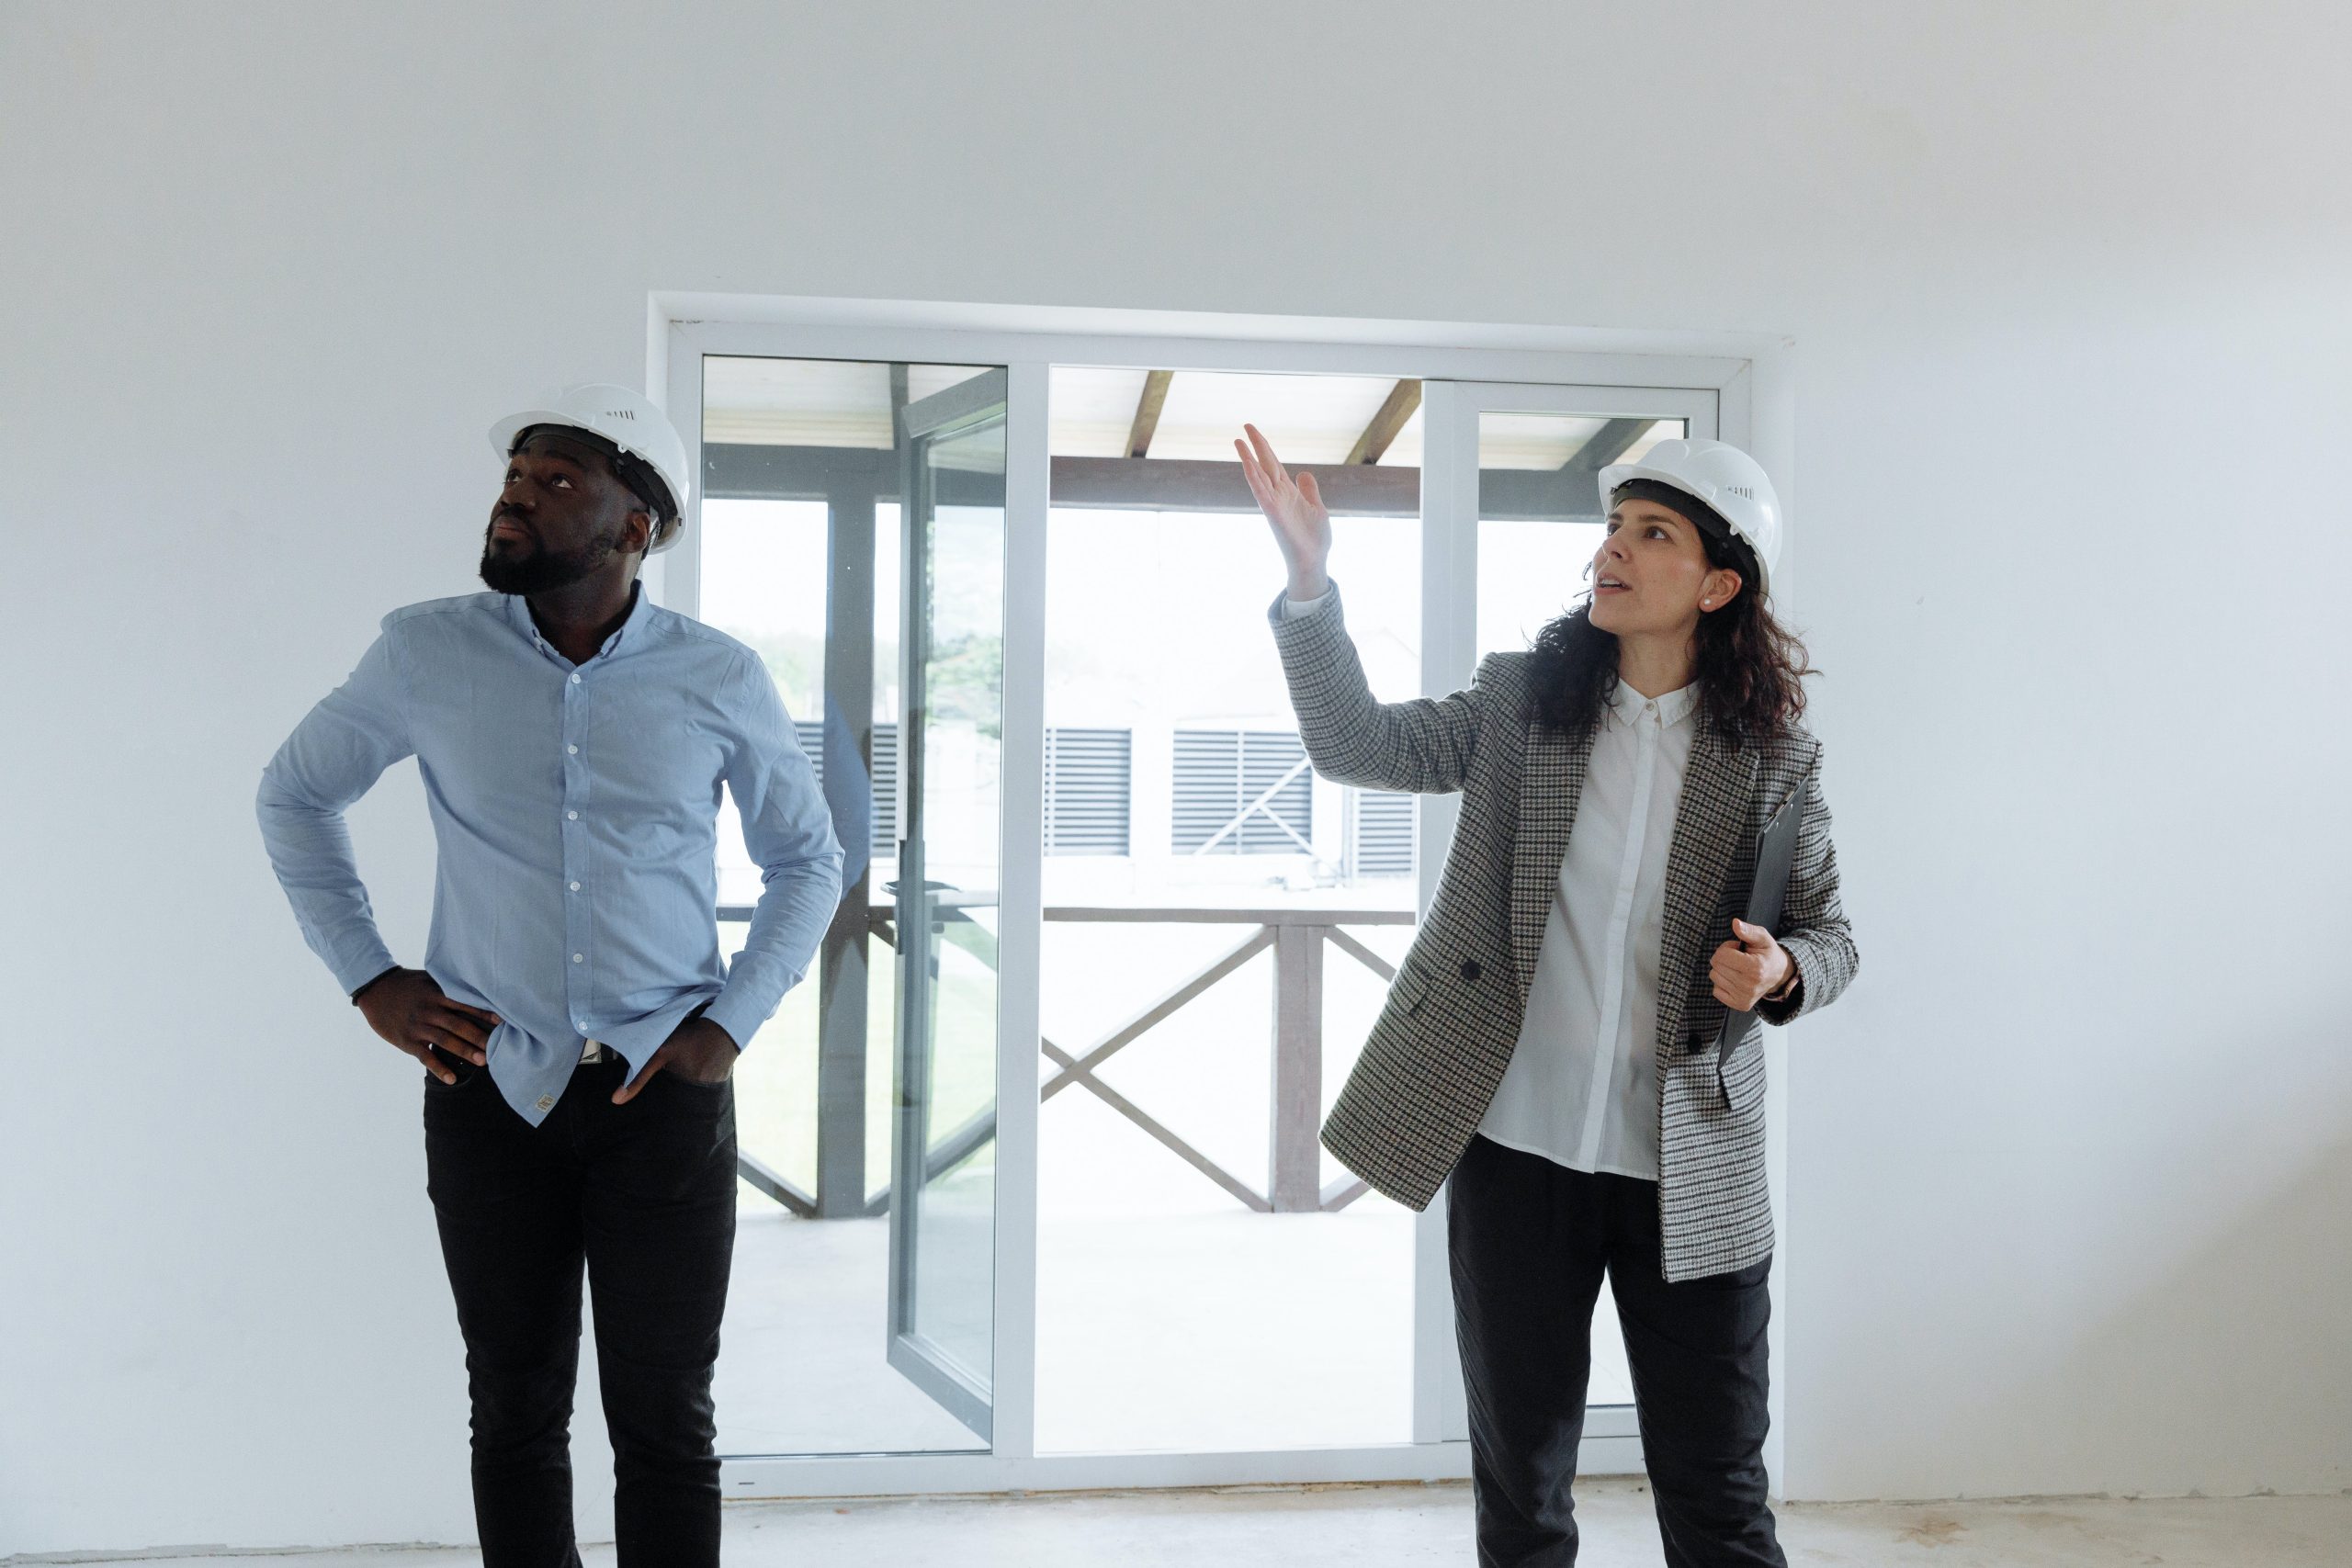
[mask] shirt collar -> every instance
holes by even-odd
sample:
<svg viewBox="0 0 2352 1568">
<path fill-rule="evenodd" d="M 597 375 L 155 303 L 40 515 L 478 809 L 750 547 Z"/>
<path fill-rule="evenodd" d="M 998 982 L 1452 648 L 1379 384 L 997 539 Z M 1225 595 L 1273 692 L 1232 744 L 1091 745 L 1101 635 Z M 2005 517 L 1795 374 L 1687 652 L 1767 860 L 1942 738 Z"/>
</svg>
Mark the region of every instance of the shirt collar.
<svg viewBox="0 0 2352 1568">
<path fill-rule="evenodd" d="M 606 639 L 598 651 L 597 658 L 614 654 L 632 632 L 637 632 L 654 610 L 640 581 L 631 582 L 632 604 L 621 624 Z M 526 638 L 552 657 L 557 657 L 553 646 L 546 642 L 531 615 L 526 596 L 519 594 L 504 595 L 506 612 L 511 625 Z"/>
<path fill-rule="evenodd" d="M 623 639 L 638 633 L 638 640 L 642 640 L 641 626 L 653 612 L 653 608 L 640 581 L 633 581 L 631 585 L 632 600 L 631 606 L 621 625 L 606 640 L 599 653 L 609 654 L 617 649 Z"/>
<path fill-rule="evenodd" d="M 1698 695 L 1697 685 L 1695 682 L 1657 699 L 1657 715 L 1661 727 L 1671 727 L 1682 722 L 1695 712 Z M 1621 678 L 1610 700 L 1611 705 L 1621 722 L 1631 724 L 1642 715 L 1644 707 L 1650 700 Z"/>
</svg>

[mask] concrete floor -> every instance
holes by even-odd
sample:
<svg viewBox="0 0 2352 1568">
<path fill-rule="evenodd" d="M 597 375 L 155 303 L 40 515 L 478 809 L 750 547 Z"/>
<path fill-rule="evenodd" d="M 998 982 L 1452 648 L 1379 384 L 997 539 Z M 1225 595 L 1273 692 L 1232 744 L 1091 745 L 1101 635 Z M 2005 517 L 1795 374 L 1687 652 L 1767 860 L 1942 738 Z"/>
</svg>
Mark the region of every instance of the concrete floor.
<svg viewBox="0 0 2352 1568">
<path fill-rule="evenodd" d="M 1171 1189 L 1156 1205 L 1046 1206 L 1038 1220 L 1036 1438 L 1039 1452 L 1212 1451 L 1378 1444 L 1410 1441 L 1412 1215 L 1387 1201 L 1366 1200 L 1338 1214 L 1254 1214 L 1238 1206 L 1176 1208 L 1207 1184 L 1161 1150 L 1119 1150 L 1122 1124 L 1108 1111 L 1076 1104 L 1057 1111 L 1058 1123 L 1101 1136 L 1114 1151 L 1175 1168 L 1152 1172 Z M 741 1206 L 716 1392 L 719 1452 L 729 1455 L 949 1451 L 984 1446 L 884 1359 L 888 1230 L 884 1219 L 803 1222 L 755 1194 Z M 1593 1325 L 1592 1404 L 1628 1404 L 1633 1393 L 1611 1305 L 1604 1292 Z M 1053 1190 L 1082 1190 L 1075 1175 Z M 580 1455 L 582 1473 L 602 1461 Z"/>
<path fill-rule="evenodd" d="M 1367 1568 L 1471 1562 L 1467 1486 L 1441 1484 L 735 1505 L 728 1508 L 726 1560 L 735 1568 L 811 1564 L 850 1568 L 938 1562 L 984 1568 L 1199 1568 L 1199 1564 Z M 1894 1568 L 1913 1562 L 1941 1568 L 2109 1568 L 2161 1562 L 2166 1568 L 2336 1568 L 2352 1560 L 2352 1496 L 2144 1501 L 2102 1499 L 1917 1505 L 1797 1505 L 1782 1510 L 1782 1538 L 1793 1568 Z M 1579 1489 L 1586 1568 L 1647 1568 L 1661 1562 L 1645 1489 L 1637 1481 L 1590 1481 Z M 466 1568 L 480 1562 L 472 1551 L 374 1549 L 339 1552 L 149 1558 L 142 1562 L 260 1568 Z M 610 1547 L 587 1549 L 588 1564 L 612 1564 Z"/>
<path fill-rule="evenodd" d="M 1035 1440 L 1044 1452 L 1247 1450 L 1404 1442 L 1410 1440 L 1410 1215 L 1384 1204 L 1331 1215 L 1257 1215 L 1233 1205 L 1229 1212 L 1179 1214 L 1045 1216 L 1040 1222 Z M 769 1206 L 742 1211 L 716 1391 L 722 1454 L 944 1451 L 984 1446 L 884 1360 L 887 1236 L 883 1219 L 808 1223 Z M 1627 1398 L 1606 1375 L 1597 1384 Z"/>
<path fill-rule="evenodd" d="M 1412 1215 L 1390 1203 L 1363 1201 L 1339 1214 L 1254 1215 L 1237 1205 L 1198 1213 L 1045 1213 L 1039 1221 L 1036 1435 L 1039 1452 L 1211 1451 L 1391 1443 L 1410 1441 Z M 884 1219 L 803 1222 L 756 1197 L 742 1207 L 716 1389 L 722 1455 L 949 1451 L 984 1446 L 884 1359 L 887 1232 Z M 1606 1292 L 1593 1324 L 1593 1404 L 1630 1404 L 1631 1380 Z"/>
</svg>

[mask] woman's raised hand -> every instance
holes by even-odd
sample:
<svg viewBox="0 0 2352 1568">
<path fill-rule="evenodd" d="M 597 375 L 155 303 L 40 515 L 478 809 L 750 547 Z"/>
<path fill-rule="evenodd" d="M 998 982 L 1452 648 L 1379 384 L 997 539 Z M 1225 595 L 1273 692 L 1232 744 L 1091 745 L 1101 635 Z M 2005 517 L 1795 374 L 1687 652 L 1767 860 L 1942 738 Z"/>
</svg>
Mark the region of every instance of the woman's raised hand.
<svg viewBox="0 0 2352 1568">
<path fill-rule="evenodd" d="M 1249 485 L 1283 554 L 1289 571 L 1288 597 L 1298 602 L 1320 597 L 1329 588 L 1326 570 L 1332 541 L 1332 527 L 1313 476 L 1303 472 L 1294 478 L 1278 460 L 1270 443 L 1254 425 L 1245 424 L 1246 438 L 1235 442 Z"/>
</svg>

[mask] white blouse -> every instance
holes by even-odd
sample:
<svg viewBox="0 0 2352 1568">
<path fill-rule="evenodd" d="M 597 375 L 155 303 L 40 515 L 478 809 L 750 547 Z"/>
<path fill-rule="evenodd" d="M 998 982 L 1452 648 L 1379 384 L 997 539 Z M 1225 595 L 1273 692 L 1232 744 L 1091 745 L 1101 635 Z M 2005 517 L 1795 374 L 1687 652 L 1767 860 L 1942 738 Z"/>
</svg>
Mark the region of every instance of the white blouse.
<svg viewBox="0 0 2352 1568">
<path fill-rule="evenodd" d="M 1649 700 L 1621 680 L 1594 740 L 1574 826 L 1551 902 L 1515 1052 L 1479 1130 L 1487 1138 L 1572 1168 L 1655 1180 L 1658 1175 L 1658 1095 L 1655 1058 L 1666 871 L 1683 779 L 1696 727 L 1694 685 Z"/>
<path fill-rule="evenodd" d="M 1658 1177 L 1658 1098 L 1655 1056 L 1666 871 L 1684 775 L 1696 728 L 1696 685 L 1650 700 L 1621 679 L 1593 742 L 1577 815 L 1551 904 L 1514 1055 L 1478 1131 L 1491 1140 L 1575 1169 L 1654 1180 Z M 1323 601 L 1284 601 L 1285 619 L 1311 614 Z"/>
</svg>

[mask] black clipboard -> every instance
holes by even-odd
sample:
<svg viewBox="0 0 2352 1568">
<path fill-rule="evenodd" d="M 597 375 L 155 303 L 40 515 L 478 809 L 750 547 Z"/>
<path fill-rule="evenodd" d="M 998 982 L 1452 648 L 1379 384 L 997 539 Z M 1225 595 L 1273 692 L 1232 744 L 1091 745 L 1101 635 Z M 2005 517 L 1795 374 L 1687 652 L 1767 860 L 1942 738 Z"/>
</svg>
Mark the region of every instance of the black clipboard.
<svg viewBox="0 0 2352 1568">
<path fill-rule="evenodd" d="M 1793 794 L 1773 813 L 1759 836 L 1755 874 L 1745 918 L 1747 923 L 1776 934 L 1781 919 L 1789 880 L 1810 787 L 1809 782 L 1801 784 Z M 1729 1012 L 1714 1043 L 1717 1055 L 1727 1049 L 1754 1016 L 1753 1011 Z"/>
</svg>

